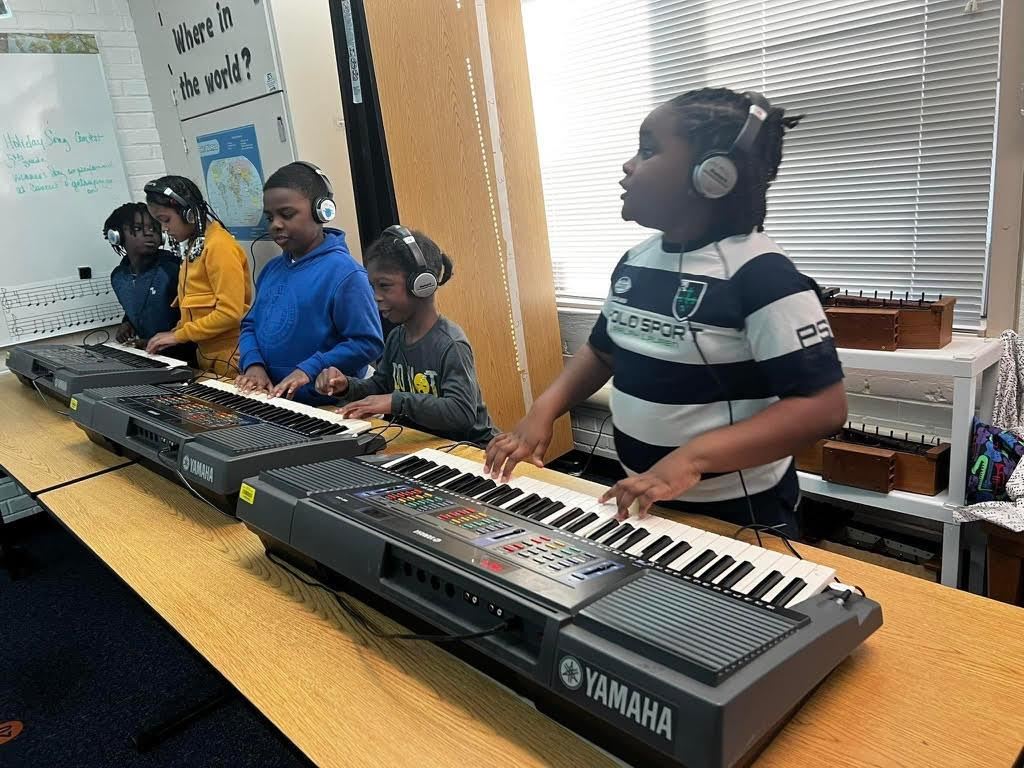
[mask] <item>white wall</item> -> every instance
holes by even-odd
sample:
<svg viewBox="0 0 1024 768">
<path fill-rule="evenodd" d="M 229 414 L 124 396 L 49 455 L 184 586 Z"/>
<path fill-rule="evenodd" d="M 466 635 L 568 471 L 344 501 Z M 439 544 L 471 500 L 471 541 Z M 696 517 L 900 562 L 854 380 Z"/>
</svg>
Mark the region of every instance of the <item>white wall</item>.
<svg viewBox="0 0 1024 768">
<path fill-rule="evenodd" d="M 69 33 L 74 32 L 95 34 L 108 83 L 119 143 L 132 197 L 137 200 L 143 200 L 142 188 L 145 182 L 164 173 L 164 163 L 159 136 L 156 130 L 151 102 L 132 21 L 126 0 L 7 0 L 13 14 L 12 18 L 0 20 L 0 33 L 31 32 Z M 72 343 L 80 343 L 84 334 L 74 334 L 59 339 Z M 0 358 L 0 371 L 6 370 L 4 358 Z M 98 221 L 96 227 L 97 234 L 103 222 Z"/>
</svg>

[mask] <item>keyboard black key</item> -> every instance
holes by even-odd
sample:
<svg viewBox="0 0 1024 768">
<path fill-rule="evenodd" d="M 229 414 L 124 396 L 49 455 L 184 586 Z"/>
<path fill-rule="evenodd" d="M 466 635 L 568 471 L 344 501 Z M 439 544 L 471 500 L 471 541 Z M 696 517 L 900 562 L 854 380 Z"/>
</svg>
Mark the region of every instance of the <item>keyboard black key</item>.
<svg viewBox="0 0 1024 768">
<path fill-rule="evenodd" d="M 777 571 L 772 571 L 747 594 L 752 598 L 760 599 L 777 584 L 783 579 L 782 574 Z"/>
<path fill-rule="evenodd" d="M 480 496 L 478 500 L 484 503 L 492 503 L 493 499 L 497 498 L 503 495 L 506 491 L 510 490 L 509 485 L 503 484 L 495 487 L 495 488 Z"/>
<path fill-rule="evenodd" d="M 517 514 L 525 517 L 529 517 L 540 509 L 551 503 L 551 500 L 545 497 L 538 497 L 534 502 L 518 510 Z"/>
<path fill-rule="evenodd" d="M 607 521 L 603 524 L 592 531 L 586 538 L 597 541 L 596 540 L 608 534 L 620 525 L 622 524 L 613 518 Z"/>
<path fill-rule="evenodd" d="M 601 542 L 608 546 L 613 546 L 616 542 L 621 540 L 625 537 L 635 528 L 630 523 L 624 523 L 614 532 Z"/>
<path fill-rule="evenodd" d="M 676 559 L 686 553 L 692 547 L 687 541 L 680 541 L 659 556 L 655 558 L 655 562 L 659 564 L 668 565 Z"/>
<path fill-rule="evenodd" d="M 649 560 L 671 544 L 673 540 L 670 536 L 663 535 L 656 540 L 648 545 L 639 555 L 640 559 L 645 560 Z"/>
<path fill-rule="evenodd" d="M 496 487 L 497 483 L 493 480 L 486 478 L 472 485 L 464 490 L 463 493 L 471 497 L 476 498 L 481 495 L 492 490 Z"/>
<path fill-rule="evenodd" d="M 523 510 L 538 501 L 540 497 L 537 494 L 531 493 L 507 508 L 507 511 L 518 514 Z"/>
<path fill-rule="evenodd" d="M 434 485 L 438 485 L 459 476 L 461 474 L 460 470 L 453 468 L 449 468 L 446 474 L 440 478 L 434 481 Z"/>
<path fill-rule="evenodd" d="M 529 516 L 530 518 L 538 521 L 543 519 L 556 512 L 565 508 L 564 503 L 555 501 L 537 510 Z"/>
<path fill-rule="evenodd" d="M 689 562 L 680 572 L 684 575 L 693 575 L 702 568 L 713 560 L 718 554 L 711 549 L 707 549 L 694 559 Z"/>
<path fill-rule="evenodd" d="M 585 515 L 564 529 L 573 533 L 585 527 L 599 518 L 599 515 L 592 512 Z"/>
<path fill-rule="evenodd" d="M 576 519 L 583 514 L 583 510 L 577 507 L 570 510 L 549 523 L 552 527 L 561 528 Z"/>
<path fill-rule="evenodd" d="M 434 484 L 443 478 L 449 476 L 450 468 L 441 466 L 418 476 L 417 481 L 428 484 Z"/>
<path fill-rule="evenodd" d="M 623 552 L 647 538 L 650 535 L 647 529 L 640 527 L 631 532 L 625 539 L 620 541 L 616 546 L 616 548 Z"/>
<path fill-rule="evenodd" d="M 725 589 L 730 589 L 743 578 L 753 570 L 753 564 L 750 562 L 742 562 L 726 575 L 718 584 Z"/>
<path fill-rule="evenodd" d="M 462 477 L 457 479 L 450 484 L 445 486 L 446 489 L 456 493 L 461 493 L 463 490 L 472 486 L 479 482 L 482 478 L 472 473 L 467 473 Z"/>
<path fill-rule="evenodd" d="M 524 493 L 520 488 L 509 487 L 500 495 L 492 498 L 489 503 L 497 506 L 501 506 Z"/>
<path fill-rule="evenodd" d="M 775 606 L 785 607 L 803 588 L 807 586 L 806 582 L 801 578 L 795 578 L 781 590 L 770 603 Z"/>
<path fill-rule="evenodd" d="M 415 456 L 409 456 L 391 467 L 390 470 L 399 473 L 404 473 L 405 470 L 418 464 L 422 460 Z"/>
<path fill-rule="evenodd" d="M 707 581 L 711 581 L 721 574 L 735 563 L 735 559 L 728 555 L 725 555 L 708 567 L 705 571 L 700 573 L 700 579 Z"/>
</svg>

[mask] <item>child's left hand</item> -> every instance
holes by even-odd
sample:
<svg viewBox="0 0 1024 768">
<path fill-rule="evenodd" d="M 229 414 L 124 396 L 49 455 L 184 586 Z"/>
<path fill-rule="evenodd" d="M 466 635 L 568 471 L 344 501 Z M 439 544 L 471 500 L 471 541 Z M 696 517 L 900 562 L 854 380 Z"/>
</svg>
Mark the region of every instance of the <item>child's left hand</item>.
<svg viewBox="0 0 1024 768">
<path fill-rule="evenodd" d="M 270 393 L 271 397 L 285 397 L 289 399 L 293 398 L 297 390 L 310 383 L 311 380 L 307 374 L 300 369 L 296 369 L 271 389 Z"/>
<path fill-rule="evenodd" d="M 346 418 L 362 419 L 379 414 L 386 415 L 392 413 L 392 395 L 373 395 L 346 405 L 339 409 L 339 413 Z"/>
<path fill-rule="evenodd" d="M 641 519 L 648 517 L 650 508 L 657 501 L 674 499 L 697 484 L 701 477 L 700 471 L 694 466 L 688 463 L 682 466 L 665 465 L 663 460 L 644 473 L 625 478 L 606 491 L 598 501 L 604 503 L 614 498 L 618 507 L 617 520 L 624 520 L 629 517 L 630 508 L 635 502 L 637 506 L 637 517 Z"/>
<path fill-rule="evenodd" d="M 151 337 L 146 346 L 146 352 L 150 354 L 155 354 L 166 348 L 176 345 L 178 342 L 172 330 L 158 333 Z"/>
</svg>

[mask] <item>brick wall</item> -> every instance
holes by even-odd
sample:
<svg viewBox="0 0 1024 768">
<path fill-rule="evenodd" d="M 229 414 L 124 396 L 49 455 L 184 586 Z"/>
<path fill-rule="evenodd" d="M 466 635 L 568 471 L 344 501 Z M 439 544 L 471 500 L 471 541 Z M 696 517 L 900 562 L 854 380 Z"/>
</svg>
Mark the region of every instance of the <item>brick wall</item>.
<svg viewBox="0 0 1024 768">
<path fill-rule="evenodd" d="M 95 34 L 108 83 L 121 154 L 124 161 L 131 194 L 134 200 L 143 200 L 142 188 L 147 181 L 164 173 L 165 166 L 139 50 L 127 0 L 7 0 L 14 17 L 0 20 L 0 32 L 75 32 Z M 59 339 L 69 343 L 81 343 L 85 334 L 73 334 Z M 0 356 L 0 372 L 7 370 Z M 92 341 L 103 340 L 93 335 Z"/>
</svg>

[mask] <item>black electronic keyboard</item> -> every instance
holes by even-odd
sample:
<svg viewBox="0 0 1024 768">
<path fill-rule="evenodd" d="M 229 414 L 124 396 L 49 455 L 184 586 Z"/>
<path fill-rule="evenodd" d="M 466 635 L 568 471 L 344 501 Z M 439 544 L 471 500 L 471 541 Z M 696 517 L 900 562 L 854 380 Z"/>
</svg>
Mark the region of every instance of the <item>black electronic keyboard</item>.
<svg viewBox="0 0 1024 768">
<path fill-rule="evenodd" d="M 88 389 L 69 399 L 71 418 L 96 442 L 113 451 L 144 459 L 164 474 L 201 493 L 231 515 L 242 480 L 264 469 L 304 462 L 375 453 L 385 445 L 381 435 L 370 433 L 370 422 L 343 418 L 334 412 L 259 393 L 240 393 L 233 384 L 217 380 L 205 380 L 183 385 L 146 385 Z"/>
<path fill-rule="evenodd" d="M 501 628 L 494 634 L 467 641 L 476 654 L 539 706 L 606 748 L 640 765 L 731 766 L 751 760 L 818 684 L 881 624 L 881 607 L 834 580 L 832 569 L 687 527 L 672 529 L 660 518 L 614 522 L 615 506 L 598 504 L 596 498 L 524 477 L 502 485 L 483 476 L 480 464 L 431 450 L 381 464 L 341 460 L 264 471 L 244 483 L 237 513 L 273 553 L 325 580 L 337 575 L 388 604 L 455 635 Z"/>
<path fill-rule="evenodd" d="M 27 386 L 35 386 L 65 403 L 74 395 L 88 388 L 145 384 L 160 384 L 192 381 L 198 374 L 182 361 L 159 355 L 152 355 L 136 348 L 112 342 L 102 344 L 83 346 L 65 344 L 16 346 L 8 352 L 7 366 Z"/>
</svg>

